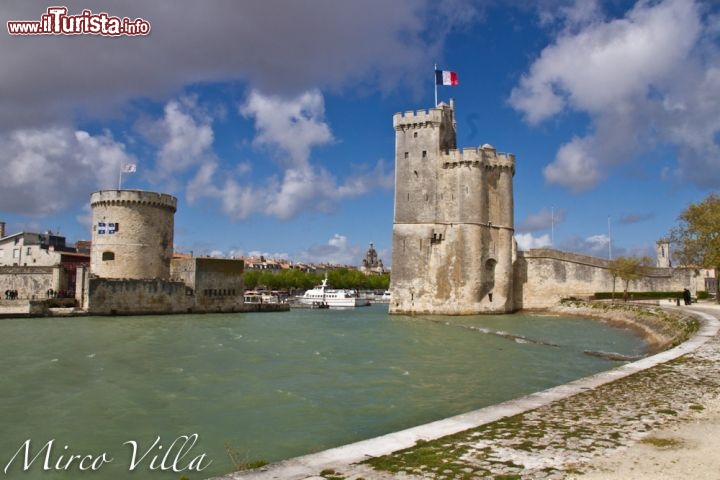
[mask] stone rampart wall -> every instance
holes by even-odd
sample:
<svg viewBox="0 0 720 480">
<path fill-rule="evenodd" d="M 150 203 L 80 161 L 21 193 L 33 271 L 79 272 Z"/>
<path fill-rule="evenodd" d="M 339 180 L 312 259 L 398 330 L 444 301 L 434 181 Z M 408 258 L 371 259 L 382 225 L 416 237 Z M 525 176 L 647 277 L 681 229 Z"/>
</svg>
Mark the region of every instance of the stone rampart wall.
<svg viewBox="0 0 720 480">
<path fill-rule="evenodd" d="M 516 309 L 528 309 L 547 308 L 558 303 L 560 299 L 572 296 L 581 297 L 592 295 L 597 292 L 607 292 L 613 290 L 613 277 L 609 270 L 609 262 L 603 259 L 549 249 L 534 249 L 518 253 L 515 265 L 515 293 Z M 681 291 L 685 288 L 695 289 L 696 272 L 692 269 L 650 268 L 645 276 L 629 282 L 628 292 L 639 291 Z M 621 295 L 625 286 L 625 281 L 617 277 L 614 288 Z"/>
<path fill-rule="evenodd" d="M 219 290 L 216 295 L 204 295 L 195 291 L 182 282 L 162 280 L 139 280 L 90 278 L 88 292 L 88 313 L 99 315 L 167 314 L 178 313 L 201 313 L 242 311 L 243 302 L 242 290 L 235 296 L 230 295 L 226 289 L 223 295 Z"/>
<path fill-rule="evenodd" d="M 186 295 L 186 288 L 183 283 L 160 280 L 125 280 L 90 278 L 88 292 L 89 301 L 88 310 L 90 314 L 106 315 L 121 314 L 149 314 L 178 313 L 190 311 L 194 305 L 193 297 Z"/>
</svg>

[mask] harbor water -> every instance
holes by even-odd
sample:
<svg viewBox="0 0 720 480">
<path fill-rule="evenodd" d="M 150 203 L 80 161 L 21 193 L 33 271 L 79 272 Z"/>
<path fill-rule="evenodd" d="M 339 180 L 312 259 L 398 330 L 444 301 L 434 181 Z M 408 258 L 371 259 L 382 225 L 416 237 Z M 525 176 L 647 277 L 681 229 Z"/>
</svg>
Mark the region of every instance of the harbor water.
<svg viewBox="0 0 720 480">
<path fill-rule="evenodd" d="M 636 355 L 643 353 L 644 342 L 628 330 L 611 327 L 602 322 L 568 317 L 527 315 L 448 317 L 387 315 L 387 304 L 347 310 L 295 310 L 284 313 L 13 319 L 0 320 L 0 420 L 0 466 L 8 479 L 113 479 L 117 478 L 195 480 L 232 471 L 237 463 L 261 460 L 272 461 L 314 452 L 469 411 L 563 383 L 619 365 L 617 361 L 586 355 L 587 350 Z M 77 463 L 61 468 L 71 454 L 99 458 L 113 458 L 96 469 L 80 470 Z M 173 440 L 196 434 L 197 442 L 171 467 L 176 451 L 163 461 L 163 455 L 183 443 Z M 187 468 L 192 459 L 200 457 L 201 472 Z M 24 454 L 37 458 L 26 468 Z M 52 459 L 46 472 L 45 457 Z"/>
</svg>

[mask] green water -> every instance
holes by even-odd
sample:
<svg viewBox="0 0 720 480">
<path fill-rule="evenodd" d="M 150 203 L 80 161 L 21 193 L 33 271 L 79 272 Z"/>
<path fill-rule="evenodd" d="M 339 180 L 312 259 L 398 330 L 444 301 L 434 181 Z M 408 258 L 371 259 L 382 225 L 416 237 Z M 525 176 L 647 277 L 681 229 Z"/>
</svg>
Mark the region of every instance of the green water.
<svg viewBox="0 0 720 480">
<path fill-rule="evenodd" d="M 183 472 L 192 480 L 232 471 L 233 465 L 226 451 L 229 446 L 241 460 L 278 460 L 360 440 L 486 406 L 617 366 L 618 362 L 587 356 L 582 350 L 601 350 L 633 355 L 642 352 L 643 342 L 627 330 L 611 328 L 601 322 L 563 317 L 541 317 L 524 315 L 459 317 L 389 317 L 383 305 L 351 310 L 296 310 L 286 313 L 119 317 L 101 317 L 0 320 L 0 421 L 0 472 L 27 439 L 31 439 L 31 458 L 53 438 L 52 458 L 77 454 L 98 456 L 104 452 L 114 460 L 92 471 L 42 472 L 45 453 L 25 472 L 21 451 L 3 478 L 18 479 L 90 478 L 179 479 L 181 474 L 149 469 L 152 456 L 164 453 L 179 435 L 198 434 L 199 440 L 178 467 L 203 454 L 213 463 L 201 473 Z M 164 449 L 155 449 L 130 473 L 131 447 L 122 443 L 133 440 L 145 452 L 159 435 Z M 484 328 L 557 343 L 557 347 L 516 341 L 466 327 Z"/>
</svg>

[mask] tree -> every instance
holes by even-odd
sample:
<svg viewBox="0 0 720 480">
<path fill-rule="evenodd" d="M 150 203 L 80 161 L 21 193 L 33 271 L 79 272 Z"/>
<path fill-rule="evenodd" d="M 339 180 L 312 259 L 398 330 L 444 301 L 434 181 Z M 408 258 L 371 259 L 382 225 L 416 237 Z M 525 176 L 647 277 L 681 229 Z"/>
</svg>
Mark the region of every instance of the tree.
<svg viewBox="0 0 720 480">
<path fill-rule="evenodd" d="M 630 281 L 639 278 L 645 274 L 646 268 L 652 264 L 652 260 L 648 257 L 626 257 L 622 256 L 610 261 L 610 262 L 608 267 L 613 277 L 613 287 L 612 296 L 614 299 L 615 289 L 615 281 L 618 276 L 625 281 L 625 286 L 624 290 L 627 291 Z"/>
<path fill-rule="evenodd" d="M 390 279 L 390 275 L 387 273 L 379 275 L 371 275 L 367 277 L 368 282 L 369 284 L 369 288 L 373 290 L 385 290 L 389 289 Z"/>
<path fill-rule="evenodd" d="M 249 270 L 244 272 L 244 284 L 246 289 L 264 288 L 269 289 L 296 289 L 307 290 L 319 284 L 323 277 L 315 273 L 308 273 L 295 269 L 287 269 L 277 272 L 266 270 Z M 385 290 L 389 288 L 390 279 L 389 274 L 367 276 L 355 269 L 339 268 L 328 272 L 329 285 L 336 288 Z"/>
<path fill-rule="evenodd" d="M 690 204 L 678 217 L 679 225 L 671 230 L 670 239 L 676 246 L 674 253 L 675 260 L 683 265 L 699 268 L 714 269 L 716 282 L 716 291 L 720 286 L 717 275 L 720 270 L 720 196 L 714 193 L 698 204 Z M 716 299 L 720 304 L 720 297 L 716 292 Z"/>
<path fill-rule="evenodd" d="M 243 277 L 244 287 L 247 289 L 253 290 L 257 287 L 260 275 L 260 271 L 245 271 Z"/>
</svg>

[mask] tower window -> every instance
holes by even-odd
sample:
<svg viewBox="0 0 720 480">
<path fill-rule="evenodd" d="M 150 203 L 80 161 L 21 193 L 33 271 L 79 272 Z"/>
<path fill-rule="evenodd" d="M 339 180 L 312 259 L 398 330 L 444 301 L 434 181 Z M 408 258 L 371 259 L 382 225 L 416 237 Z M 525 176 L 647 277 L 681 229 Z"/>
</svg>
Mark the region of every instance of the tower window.
<svg viewBox="0 0 720 480">
<path fill-rule="evenodd" d="M 422 152 L 422 158 L 427 158 L 427 152 L 428 151 L 424 150 Z"/>
<path fill-rule="evenodd" d="M 405 159 L 409 158 L 409 152 L 404 152 L 404 157 Z"/>
<path fill-rule="evenodd" d="M 110 251 L 106 251 L 102 253 L 102 260 L 105 261 L 113 261 L 115 260 L 115 256 L 114 252 Z"/>
<path fill-rule="evenodd" d="M 415 138 L 418 136 L 418 132 L 414 132 L 413 135 L 414 139 Z"/>
</svg>

